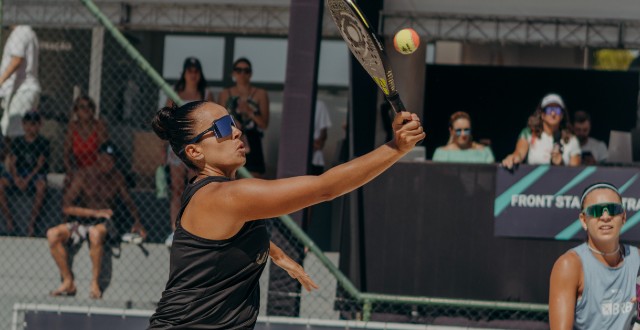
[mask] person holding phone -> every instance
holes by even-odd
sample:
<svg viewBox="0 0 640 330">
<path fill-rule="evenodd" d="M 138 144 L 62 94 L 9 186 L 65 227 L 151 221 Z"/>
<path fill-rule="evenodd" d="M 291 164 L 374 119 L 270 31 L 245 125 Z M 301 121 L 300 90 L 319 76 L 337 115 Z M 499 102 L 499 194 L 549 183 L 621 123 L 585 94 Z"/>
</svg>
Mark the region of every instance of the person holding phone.
<svg viewBox="0 0 640 330">
<path fill-rule="evenodd" d="M 606 162 L 608 155 L 608 150 L 606 145 L 604 142 L 590 136 L 591 130 L 591 116 L 584 111 L 578 111 L 574 114 L 573 125 L 574 132 L 580 144 L 580 147 L 582 151 L 582 164 L 587 165 L 594 165 Z"/>
<path fill-rule="evenodd" d="M 510 169 L 524 162 L 531 165 L 549 164 L 553 165 L 576 166 L 581 165 L 581 150 L 578 141 L 572 132 L 569 114 L 561 97 L 557 94 L 547 94 L 541 101 L 534 113 L 529 119 L 530 125 L 521 131 L 514 152 L 506 156 L 502 162 L 503 166 Z"/>
<path fill-rule="evenodd" d="M 591 329 L 595 330 L 606 329 L 630 329 L 636 308 L 636 279 L 640 265 L 640 256 L 637 248 L 620 242 L 621 230 L 627 219 L 621 196 L 617 188 L 612 183 L 596 183 L 587 187 L 582 193 L 581 202 L 580 222 L 587 235 L 587 241 L 570 250 L 558 258 L 553 267 L 550 278 L 549 301 L 549 320 L 551 330 L 576 329 L 580 330 Z"/>
</svg>

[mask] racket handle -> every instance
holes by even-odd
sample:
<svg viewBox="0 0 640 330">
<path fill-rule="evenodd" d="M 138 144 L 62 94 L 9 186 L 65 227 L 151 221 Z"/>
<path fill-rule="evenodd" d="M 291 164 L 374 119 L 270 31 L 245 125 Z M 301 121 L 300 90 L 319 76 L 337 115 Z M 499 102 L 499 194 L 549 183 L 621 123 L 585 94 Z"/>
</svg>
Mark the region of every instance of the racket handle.
<svg viewBox="0 0 640 330">
<path fill-rule="evenodd" d="M 397 93 L 393 95 L 390 95 L 387 99 L 393 110 L 397 113 L 405 111 L 407 111 L 403 103 L 402 102 L 398 93 Z"/>
</svg>

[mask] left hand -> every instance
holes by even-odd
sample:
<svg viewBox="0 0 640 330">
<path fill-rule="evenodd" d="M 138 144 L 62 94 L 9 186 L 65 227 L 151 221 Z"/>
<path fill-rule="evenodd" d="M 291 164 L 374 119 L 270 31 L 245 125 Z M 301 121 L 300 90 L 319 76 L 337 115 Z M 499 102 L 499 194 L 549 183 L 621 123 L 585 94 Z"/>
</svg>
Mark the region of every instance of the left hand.
<svg viewBox="0 0 640 330">
<path fill-rule="evenodd" d="M 310 277 L 304 270 L 302 266 L 297 263 L 289 257 L 284 255 L 279 258 L 272 258 L 273 262 L 287 272 L 292 278 L 297 279 L 304 288 L 310 293 L 313 289 L 318 289 L 318 286 Z"/>
</svg>

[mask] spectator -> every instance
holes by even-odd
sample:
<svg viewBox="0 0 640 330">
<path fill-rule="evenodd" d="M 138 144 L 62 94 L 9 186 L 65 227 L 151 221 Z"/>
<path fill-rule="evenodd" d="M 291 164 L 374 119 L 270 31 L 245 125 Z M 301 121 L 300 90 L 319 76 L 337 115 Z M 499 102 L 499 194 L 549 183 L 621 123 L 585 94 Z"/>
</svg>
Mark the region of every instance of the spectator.
<svg viewBox="0 0 640 330">
<path fill-rule="evenodd" d="M 4 111 L 0 123 L 3 136 L 9 138 L 24 135 L 23 127 L 21 121 L 24 115 L 28 112 L 37 109 L 40 95 L 40 86 L 38 80 L 38 59 L 39 49 L 37 36 L 30 26 L 24 25 L 13 25 L 5 45 L 0 66 L 0 94 L 3 98 L 2 107 Z"/>
<path fill-rule="evenodd" d="M 112 218 L 118 197 L 126 205 L 134 221 L 131 231 L 139 233 L 142 237 L 146 237 L 146 232 L 142 226 L 137 208 L 128 192 L 125 177 L 115 167 L 117 159 L 117 153 L 115 148 L 109 141 L 100 146 L 98 153 L 98 159 L 95 166 L 84 168 L 74 175 L 73 180 L 63 196 L 63 214 L 68 217 L 72 217 L 72 221 L 58 225 L 49 229 L 47 234 L 50 250 L 62 277 L 62 284 L 49 294 L 53 296 L 73 296 L 76 292 L 76 288 L 71 270 L 68 261 L 67 243 L 79 244 L 88 238 L 90 249 L 90 257 L 93 265 L 89 296 L 93 299 L 100 299 L 102 295 L 102 290 L 98 282 L 104 250 L 104 245 L 107 238 L 118 234 Z"/>
<path fill-rule="evenodd" d="M 252 86 L 250 82 L 252 74 L 252 69 L 251 62 L 245 58 L 239 58 L 233 64 L 233 78 L 236 82 L 234 86 L 225 89 L 220 93 L 219 100 L 219 104 L 224 105 L 233 116 L 237 124 L 241 126 L 244 138 L 246 138 L 245 145 L 248 145 L 249 149 L 246 156 L 246 161 L 245 168 L 255 177 L 262 177 L 265 172 L 265 164 L 261 139 L 264 131 L 268 128 L 269 120 L 269 101 L 267 92 L 263 89 Z"/>
<path fill-rule="evenodd" d="M 578 111 L 574 114 L 573 127 L 574 132 L 579 142 L 582 153 L 582 164 L 587 165 L 593 165 L 605 162 L 608 157 L 608 152 L 606 144 L 601 141 L 589 136 L 591 129 L 591 122 L 590 115 L 583 111 Z"/>
<path fill-rule="evenodd" d="M 40 115 L 36 112 L 28 112 L 23 118 L 22 122 L 25 135 L 14 138 L 11 144 L 11 151 L 8 157 L 8 167 L 6 173 L 0 180 L 0 209 L 5 217 L 7 224 L 7 232 L 13 232 L 13 219 L 9 207 L 6 194 L 9 188 L 16 188 L 22 191 L 31 191 L 35 190 L 35 195 L 29 220 L 27 231 L 27 236 L 33 236 L 35 224 L 42 206 L 46 191 L 46 177 L 48 170 L 48 160 L 50 149 L 49 141 L 45 138 L 39 135 L 39 131 L 41 123 Z"/>
<path fill-rule="evenodd" d="M 451 115 L 449 123 L 449 129 L 450 137 L 447 145 L 437 148 L 433 156 L 433 161 L 438 162 L 473 163 L 492 163 L 496 161 L 490 148 L 479 143 L 474 142 L 472 136 L 471 120 L 469 115 L 465 112 L 460 111 Z"/>
<path fill-rule="evenodd" d="M 579 166 L 581 150 L 577 139 L 572 133 L 568 112 L 561 97 L 556 94 L 549 94 L 544 97 L 532 116 L 529 117 L 528 126 L 521 131 L 515 150 L 502 161 L 502 165 L 509 169 L 522 162 L 526 159 L 528 164 L 534 165 L 545 164 L 575 166 Z"/>
<path fill-rule="evenodd" d="M 86 96 L 80 96 L 74 101 L 73 108 L 73 116 L 69 123 L 64 144 L 63 156 L 63 160 L 68 183 L 72 180 L 71 177 L 75 171 L 94 165 L 98 157 L 98 147 L 108 139 L 108 132 L 102 120 L 95 118 L 96 105 L 90 97 Z"/>
<path fill-rule="evenodd" d="M 314 126 L 314 134 L 313 151 L 310 174 L 315 175 L 319 175 L 324 172 L 325 162 L 324 160 L 323 149 L 328 136 L 327 131 L 332 125 L 326 105 L 323 101 L 317 99 L 316 104 Z"/>
<path fill-rule="evenodd" d="M 174 88 L 181 100 L 187 103 L 200 100 L 214 101 L 212 93 L 206 90 L 207 82 L 204 75 L 200 61 L 194 57 L 187 57 L 183 64 L 183 70 L 179 79 Z M 167 142 L 166 151 L 167 156 L 166 158 L 170 176 L 170 189 L 171 193 L 170 200 L 170 216 L 171 234 L 166 238 L 165 243 L 167 246 L 171 246 L 175 229 L 175 223 L 181 203 L 181 197 L 190 173 L 187 168 L 180 159 L 170 148 Z M 169 107 L 173 105 L 173 101 L 169 99 L 166 103 Z"/>
</svg>

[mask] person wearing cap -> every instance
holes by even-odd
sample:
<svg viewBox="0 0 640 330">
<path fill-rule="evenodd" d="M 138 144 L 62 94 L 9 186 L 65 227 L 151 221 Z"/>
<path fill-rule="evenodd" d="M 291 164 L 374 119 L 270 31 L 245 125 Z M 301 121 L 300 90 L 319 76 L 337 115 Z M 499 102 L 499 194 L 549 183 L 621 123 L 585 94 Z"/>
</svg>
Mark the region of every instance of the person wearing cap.
<svg viewBox="0 0 640 330">
<path fill-rule="evenodd" d="M 95 165 L 81 170 L 74 176 L 70 185 L 66 190 L 63 197 L 63 213 L 70 221 L 51 228 L 46 232 L 52 256 L 60 272 L 63 281 L 58 288 L 49 293 L 53 296 L 72 296 L 76 294 L 76 288 L 73 275 L 69 266 L 68 260 L 67 243 L 79 244 L 88 239 L 92 264 L 92 276 L 89 292 L 89 298 L 98 299 L 102 297 L 102 290 L 98 280 L 100 275 L 102 258 L 104 253 L 104 245 L 107 238 L 118 234 L 112 218 L 118 200 L 122 201 L 127 207 L 133 219 L 132 233 L 138 233 L 144 240 L 146 232 L 141 223 L 137 208 L 128 191 L 125 177 L 115 167 L 118 153 L 116 147 L 108 141 L 101 145 L 98 151 L 98 159 Z"/>
<path fill-rule="evenodd" d="M 250 172 L 253 177 L 262 178 L 266 172 L 266 168 L 262 145 L 262 138 L 269 124 L 270 111 L 269 100 L 266 90 L 251 85 L 252 69 L 252 63 L 246 58 L 239 58 L 233 63 L 232 70 L 232 77 L 235 82 L 234 86 L 224 89 L 220 94 L 218 103 L 226 107 L 229 112 L 233 115 L 236 122 L 241 128 L 243 133 L 242 138 L 248 147 L 246 157 L 246 163 L 244 167 Z"/>
<path fill-rule="evenodd" d="M 16 188 L 22 191 L 35 191 L 35 194 L 27 229 L 27 236 L 33 236 L 36 221 L 39 215 L 44 199 L 46 191 L 46 176 L 48 172 L 48 161 L 50 150 L 50 142 L 39 134 L 41 122 L 40 115 L 36 112 L 29 112 L 24 115 L 22 122 L 24 135 L 14 138 L 11 143 L 10 153 L 8 156 L 8 164 L 7 171 L 0 180 L 0 210 L 5 218 L 6 222 L 7 232 L 10 233 L 14 230 L 12 213 L 11 215 L 7 199 L 7 190 L 10 188 Z"/>
<path fill-rule="evenodd" d="M 627 219 L 621 196 L 617 188 L 611 183 L 596 183 L 587 187 L 582 194 L 579 221 L 587 237 L 586 242 L 570 250 L 558 258 L 553 267 L 550 277 L 549 302 L 549 320 L 551 330 L 562 329 L 594 330 L 607 329 L 630 329 L 636 305 L 636 279 L 640 265 L 640 256 L 637 248 L 620 242 L 621 230 Z"/>
<path fill-rule="evenodd" d="M 183 64 L 183 69 L 179 79 L 174 88 L 181 100 L 186 103 L 194 101 L 206 100 L 214 103 L 214 98 L 212 93 L 206 89 L 207 84 L 200 61 L 194 57 L 187 57 Z M 186 182 L 189 177 L 189 172 L 187 168 L 171 149 L 167 143 L 166 150 L 166 162 L 169 168 L 170 182 L 170 216 L 171 234 L 166 238 L 165 243 L 168 247 L 172 244 L 173 236 L 175 229 L 175 222 L 181 202 L 181 197 L 185 187 Z M 172 106 L 173 102 L 170 98 L 165 106 Z"/>
<path fill-rule="evenodd" d="M 581 150 L 577 139 L 572 133 L 569 114 L 561 97 L 557 94 L 547 94 L 541 101 L 534 113 L 528 120 L 529 125 L 521 131 L 514 152 L 506 156 L 502 163 L 504 167 L 511 169 L 526 160 L 527 164 L 535 165 L 549 164 L 553 165 L 576 166 L 581 165 Z"/>
</svg>

